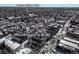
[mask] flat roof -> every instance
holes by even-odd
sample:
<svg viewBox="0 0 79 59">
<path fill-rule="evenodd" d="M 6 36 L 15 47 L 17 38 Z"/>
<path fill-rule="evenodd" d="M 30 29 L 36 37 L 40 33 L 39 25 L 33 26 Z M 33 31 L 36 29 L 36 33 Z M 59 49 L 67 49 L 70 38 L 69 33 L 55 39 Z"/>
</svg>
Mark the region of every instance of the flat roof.
<svg viewBox="0 0 79 59">
<path fill-rule="evenodd" d="M 60 43 L 73 47 L 79 49 L 79 48 L 78 44 L 77 44 L 70 42 L 63 40 L 61 40 Z"/>
</svg>

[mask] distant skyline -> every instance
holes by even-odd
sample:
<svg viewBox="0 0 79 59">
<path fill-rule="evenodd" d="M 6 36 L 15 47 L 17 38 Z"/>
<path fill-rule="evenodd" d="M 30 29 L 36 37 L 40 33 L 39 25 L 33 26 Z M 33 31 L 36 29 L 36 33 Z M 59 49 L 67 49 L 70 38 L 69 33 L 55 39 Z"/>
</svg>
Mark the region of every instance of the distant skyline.
<svg viewBox="0 0 79 59">
<path fill-rule="evenodd" d="M 79 7 L 79 4 L 40 4 L 40 7 Z"/>
<path fill-rule="evenodd" d="M 38 4 L 39 6 L 37 7 L 79 7 L 79 4 Z M 0 7 L 17 7 L 17 4 L 0 4 Z M 33 7 L 35 7 L 34 5 Z M 26 3 L 26 5 L 27 5 L 27 4 Z M 33 4 L 32 3 L 32 5 L 33 5 Z"/>
</svg>

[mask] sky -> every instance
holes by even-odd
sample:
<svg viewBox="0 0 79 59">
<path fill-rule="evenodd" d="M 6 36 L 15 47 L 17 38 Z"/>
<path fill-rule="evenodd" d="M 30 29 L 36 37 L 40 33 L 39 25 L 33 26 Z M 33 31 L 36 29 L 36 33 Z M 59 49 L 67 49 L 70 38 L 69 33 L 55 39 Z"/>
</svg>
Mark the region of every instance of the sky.
<svg viewBox="0 0 79 59">
<path fill-rule="evenodd" d="M 79 4 L 40 4 L 40 7 L 79 7 Z M 14 4 L 0 4 L 0 7 L 16 7 L 18 5 Z"/>
</svg>

